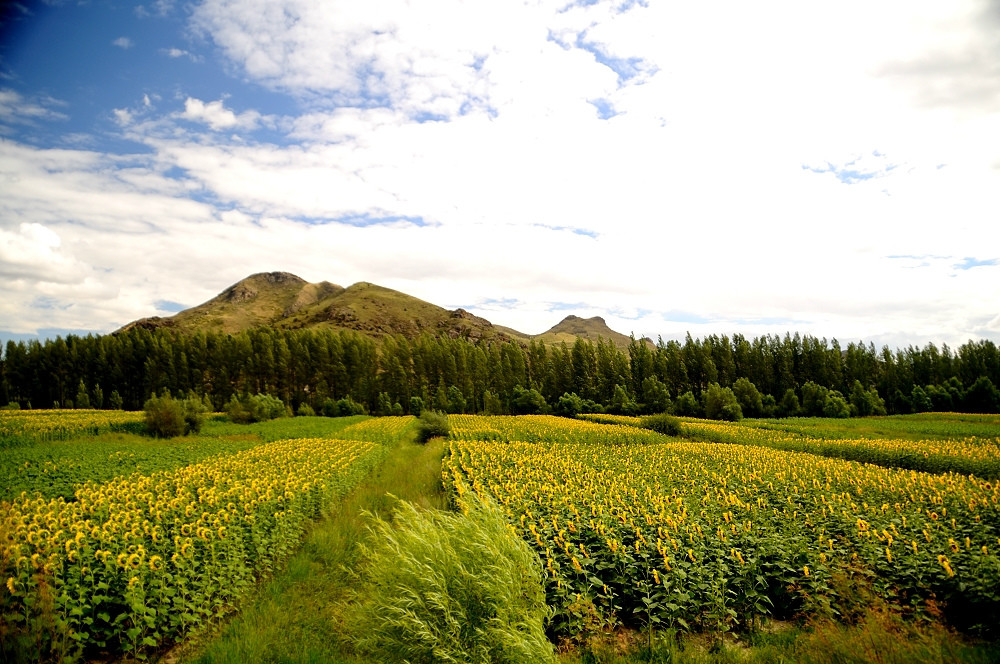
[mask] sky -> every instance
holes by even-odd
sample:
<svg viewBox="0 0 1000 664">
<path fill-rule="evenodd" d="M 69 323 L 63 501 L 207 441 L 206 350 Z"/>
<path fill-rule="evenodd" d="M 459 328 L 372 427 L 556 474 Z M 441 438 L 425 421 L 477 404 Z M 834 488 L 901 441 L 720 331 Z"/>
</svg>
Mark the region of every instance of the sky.
<svg viewBox="0 0 1000 664">
<path fill-rule="evenodd" d="M 787 332 L 899 347 L 1000 339 L 1000 1 L 699 2 L 659 0 L 411 0 L 0 1 L 0 339 L 108 332 L 142 316 L 165 316 L 207 300 L 251 273 L 277 270 L 345 286 L 365 280 L 532 334 L 541 333 L 569 314 L 603 317 L 617 331 L 664 340 L 738 333 L 751 337 Z"/>
</svg>

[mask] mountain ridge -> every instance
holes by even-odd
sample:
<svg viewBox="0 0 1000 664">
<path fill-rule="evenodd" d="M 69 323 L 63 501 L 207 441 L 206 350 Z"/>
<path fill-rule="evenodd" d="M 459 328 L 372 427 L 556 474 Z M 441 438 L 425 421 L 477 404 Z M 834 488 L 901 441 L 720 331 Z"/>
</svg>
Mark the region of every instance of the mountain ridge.
<svg viewBox="0 0 1000 664">
<path fill-rule="evenodd" d="M 495 324 L 460 308 L 449 310 L 404 293 L 368 282 L 358 282 L 345 288 L 327 281 L 311 283 L 289 272 L 264 272 L 253 274 L 231 285 L 210 300 L 167 317 L 141 318 L 124 325 L 117 333 L 135 328 L 156 329 L 172 329 L 182 333 L 205 330 L 231 334 L 258 327 L 270 326 L 279 329 L 329 328 L 351 330 L 377 338 L 399 334 L 411 338 L 424 333 L 474 341 L 485 340 L 514 341 L 525 344 L 534 339 L 551 346 L 564 342 L 571 344 L 578 338 L 595 342 L 602 337 L 621 347 L 626 346 L 632 338 L 611 329 L 602 317 L 582 318 L 571 314 L 545 332 L 533 335 Z"/>
</svg>

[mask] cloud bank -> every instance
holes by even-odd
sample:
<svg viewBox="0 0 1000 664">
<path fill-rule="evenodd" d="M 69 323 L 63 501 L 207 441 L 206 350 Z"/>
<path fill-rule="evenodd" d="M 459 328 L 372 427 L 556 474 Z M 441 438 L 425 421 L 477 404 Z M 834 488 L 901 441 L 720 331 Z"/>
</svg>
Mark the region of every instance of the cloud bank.
<svg viewBox="0 0 1000 664">
<path fill-rule="evenodd" d="M 614 329 L 643 335 L 804 333 L 895 345 L 1000 337 L 1000 226 L 997 222 L 1000 164 L 990 140 L 1000 120 L 997 35 L 989 3 L 844 3 L 826 10 L 791 2 L 705 6 L 682 3 L 525 1 L 490 5 L 452 0 L 387 3 L 207 0 L 188 7 L 188 44 L 160 58 L 217 66 L 231 83 L 206 96 L 189 83 L 136 95 L 133 105 L 106 111 L 130 151 L 60 147 L 19 140 L 20 127 L 68 113 L 10 91 L 0 91 L 0 117 L 8 140 L 0 144 L 0 270 L 9 294 L 0 305 L 0 329 L 21 332 L 52 328 L 107 330 L 158 311 L 157 303 L 199 304 L 250 272 L 285 269 L 313 281 L 371 281 L 532 333 L 543 331 L 568 313 L 604 316 Z"/>
</svg>

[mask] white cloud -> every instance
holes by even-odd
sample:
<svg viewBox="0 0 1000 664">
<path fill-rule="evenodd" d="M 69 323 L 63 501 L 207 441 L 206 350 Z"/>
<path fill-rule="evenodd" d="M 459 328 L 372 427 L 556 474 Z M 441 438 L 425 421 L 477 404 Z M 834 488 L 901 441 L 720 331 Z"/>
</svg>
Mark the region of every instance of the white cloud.
<svg viewBox="0 0 1000 664">
<path fill-rule="evenodd" d="M 568 314 L 603 315 L 614 328 L 643 335 L 800 332 L 889 343 L 961 342 L 976 334 L 997 337 L 995 302 L 1000 301 L 1000 266 L 957 269 L 965 259 L 1000 259 L 1000 227 L 995 220 L 1000 174 L 990 137 L 997 127 L 991 30 L 978 3 L 848 2 L 831 11 L 792 1 L 757 4 L 638 3 L 623 12 L 618 1 L 566 6 L 563 2 L 470 3 L 452 0 L 383 3 L 207 0 L 193 9 L 192 26 L 217 46 L 240 75 L 296 102 L 305 111 L 279 119 L 254 108 L 253 97 L 184 98 L 183 111 L 148 96 L 133 107 L 113 110 L 127 138 L 145 143 L 151 154 L 127 159 L 83 151 L 41 151 L 10 143 L 0 151 L 0 217 L 44 227 L 61 238 L 54 248 L 11 227 L 5 236 L 61 257 L 78 283 L 97 278 L 117 295 L 97 300 L 82 289 L 71 313 L 45 312 L 69 327 L 112 327 L 153 312 L 157 300 L 200 303 L 250 272 L 286 269 L 312 281 L 373 281 L 448 307 L 464 306 L 499 323 L 538 333 Z M 36 274 L 18 278 L 20 298 L 40 288 Z M 619 113 L 607 121 L 599 118 L 593 100 L 603 100 Z M 264 128 L 284 133 L 285 141 L 254 140 Z M 933 70 L 934 54 L 940 54 L 954 76 Z M 366 228 L 335 221 L 343 219 L 379 221 Z M 560 309 L 561 302 L 582 303 L 579 312 Z"/>
<path fill-rule="evenodd" d="M 35 97 L 29 98 L 14 90 L 8 89 L 0 89 L 0 123 L 21 124 L 32 124 L 44 120 L 64 120 L 68 117 L 62 112 L 53 110 L 53 106 L 65 106 L 62 102 L 49 97 Z"/>
<path fill-rule="evenodd" d="M 175 47 L 165 48 L 160 50 L 160 53 L 172 59 L 185 58 L 193 62 L 202 62 L 203 58 L 189 51 Z"/>
<path fill-rule="evenodd" d="M 252 110 L 237 114 L 226 108 L 221 100 L 206 103 L 198 99 L 189 97 L 185 102 L 185 110 L 180 115 L 183 119 L 206 124 L 213 130 L 244 129 L 255 129 L 261 121 L 262 117 L 258 112 Z"/>
<path fill-rule="evenodd" d="M 120 48 L 124 50 L 129 50 L 135 45 L 131 38 L 124 36 L 121 37 L 119 37 L 112 41 L 112 45 Z"/>
</svg>

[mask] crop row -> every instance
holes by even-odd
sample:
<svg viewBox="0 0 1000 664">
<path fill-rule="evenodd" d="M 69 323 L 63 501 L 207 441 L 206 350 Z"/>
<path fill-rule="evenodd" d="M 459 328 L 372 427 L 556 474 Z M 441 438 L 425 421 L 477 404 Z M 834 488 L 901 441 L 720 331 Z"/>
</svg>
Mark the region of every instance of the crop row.
<svg viewBox="0 0 1000 664">
<path fill-rule="evenodd" d="M 556 630 L 569 635 L 594 624 L 663 624 L 724 630 L 764 615 L 789 616 L 801 612 L 843 612 L 855 593 L 873 592 L 908 610 L 920 611 L 934 603 L 945 606 L 951 618 L 969 627 L 995 625 L 1000 616 L 1000 493 L 996 484 L 970 476 L 913 472 L 761 447 L 684 442 L 622 442 L 623 427 L 546 418 L 453 418 L 454 432 L 442 471 L 459 504 L 469 491 L 501 504 L 515 530 L 536 549 L 547 571 L 549 600 L 557 607 Z"/>
<path fill-rule="evenodd" d="M 238 452 L 272 440 L 292 437 L 349 439 L 391 443 L 414 421 L 412 417 L 386 418 L 299 418 L 261 423 L 250 426 L 213 421 L 208 423 L 200 435 L 166 440 L 135 436 L 94 437 L 81 434 L 68 440 L 38 441 L 5 450 L 0 457 L 0 501 L 11 501 L 24 492 L 31 496 L 72 498 L 75 491 L 84 480 L 103 482 L 134 473 L 149 474 L 199 462 L 217 454 Z"/>
<path fill-rule="evenodd" d="M 682 429 L 686 437 L 715 442 L 763 446 L 781 450 L 796 451 L 903 469 L 938 473 L 951 472 L 977 475 L 984 478 L 1000 478 L 1000 441 L 995 438 L 968 437 L 956 440 L 919 440 L 873 438 L 818 438 L 785 431 L 728 423 L 700 421 L 683 421 Z"/>
<path fill-rule="evenodd" d="M 754 420 L 734 423 L 685 418 L 680 425 L 683 436 L 690 439 L 722 443 L 763 446 L 781 450 L 804 452 L 891 467 L 937 473 L 952 472 L 977 475 L 986 478 L 1000 478 L 1000 438 L 993 436 L 976 436 L 966 435 L 955 438 L 939 438 L 918 440 L 896 437 L 849 437 L 844 430 L 834 430 L 832 437 L 809 435 L 805 431 L 819 432 L 820 427 L 792 423 Z M 628 426 L 640 426 L 641 418 L 627 416 L 598 414 L 583 416 L 587 421 Z M 976 419 L 977 430 L 985 430 Z"/>
<path fill-rule="evenodd" d="M 6 581 L 0 593 L 0 631 L 8 648 L 59 656 L 125 651 L 141 655 L 144 648 L 172 639 L 225 610 L 248 589 L 253 580 L 299 541 L 305 523 L 354 485 L 384 455 L 384 448 L 370 442 L 352 440 L 294 439 L 263 444 L 237 453 L 220 455 L 192 465 L 144 476 L 134 475 L 103 483 L 85 482 L 70 500 L 23 497 L 3 506 L 0 522 L 0 577 Z"/>
<path fill-rule="evenodd" d="M 63 440 L 83 434 L 95 434 L 109 432 L 139 432 L 144 428 L 142 412 L 131 412 L 116 410 L 18 410 L 12 411 L 0 410 L 0 448 L 17 446 L 36 441 Z"/>
</svg>

